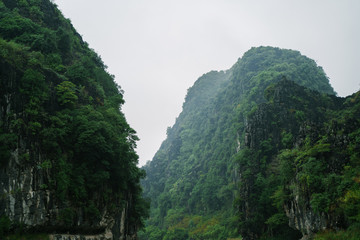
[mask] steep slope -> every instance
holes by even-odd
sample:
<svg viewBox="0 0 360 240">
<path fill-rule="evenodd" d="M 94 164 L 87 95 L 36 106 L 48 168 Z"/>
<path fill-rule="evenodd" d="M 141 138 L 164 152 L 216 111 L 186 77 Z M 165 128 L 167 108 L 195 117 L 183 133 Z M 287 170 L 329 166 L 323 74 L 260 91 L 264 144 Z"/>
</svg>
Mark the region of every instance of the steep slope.
<svg viewBox="0 0 360 240">
<path fill-rule="evenodd" d="M 259 47 L 250 49 L 230 70 L 223 72 L 213 72 L 200 78 L 189 91 L 183 106 L 183 111 L 178 117 L 174 126 L 168 130 L 168 136 L 151 162 L 144 166 L 147 176 L 143 183 L 145 196 L 151 199 L 152 208 L 151 215 L 145 235 L 147 239 L 172 239 L 173 235 L 183 236 L 176 239 L 223 239 L 227 237 L 237 237 L 240 233 L 246 238 L 256 238 L 271 233 L 271 228 L 266 224 L 267 218 L 271 216 L 274 207 L 270 197 L 272 193 L 268 193 L 265 203 L 260 211 L 268 209 L 270 213 L 265 213 L 262 219 L 257 219 L 258 215 L 244 219 L 243 213 L 253 211 L 252 206 L 248 206 L 249 201 L 241 199 L 245 192 L 244 183 L 244 175 L 253 175 L 251 168 L 241 166 L 239 158 L 244 149 L 251 149 L 248 130 L 251 125 L 249 117 L 258 110 L 259 104 L 267 102 L 264 93 L 267 87 L 284 79 L 288 79 L 297 84 L 325 94 L 335 95 L 322 68 L 317 66 L 315 62 L 296 51 L 267 47 Z M 299 236 L 299 232 L 295 231 L 282 222 L 281 233 L 290 236 Z M 215 74 L 220 77 L 221 84 L 212 89 Z M 307 115 L 299 111 L 297 115 L 302 121 L 306 121 Z M 255 198 L 261 195 L 252 190 L 246 192 Z M 194 95 L 201 99 L 201 104 L 197 104 L 192 101 Z M 259 231 L 254 231 L 246 233 L 245 229 L 255 228 Z M 234 214 L 233 203 L 240 212 Z M 276 141 L 280 139 L 281 132 L 277 136 Z M 211 90 L 211 97 L 206 97 Z M 200 81 L 205 87 L 200 87 Z M 264 162 L 266 168 L 269 162 Z M 327 108 L 326 103 L 322 108 Z M 294 124 L 293 128 L 299 127 Z"/>
<path fill-rule="evenodd" d="M 54 3 L 48 0 L 0 0 L 0 7 L 0 197 L 0 239 L 3 234 L 22 230 L 29 232 L 88 234 L 100 234 L 98 239 L 112 239 L 135 238 L 137 229 L 142 225 L 142 220 L 146 215 L 148 205 L 141 197 L 140 179 L 145 173 L 136 166 L 138 158 L 134 150 L 137 138 L 133 129 L 128 125 L 120 108 L 124 102 L 121 89 L 114 81 L 114 77 L 106 71 L 106 67 L 98 55 L 90 49 L 73 27 L 68 19 L 64 18 Z"/>
<path fill-rule="evenodd" d="M 359 173 L 359 143 L 360 117 L 359 92 L 345 99 L 319 93 L 299 86 L 289 81 L 282 81 L 277 84 L 270 86 L 266 91 L 268 102 L 260 105 L 256 111 L 249 115 L 248 122 L 245 132 L 246 138 L 246 148 L 239 152 L 237 156 L 240 167 L 241 181 L 239 204 L 241 214 L 242 234 L 247 239 L 256 239 L 262 234 L 260 226 L 267 230 L 266 236 L 278 235 L 280 240 L 289 237 L 281 226 L 287 224 L 301 231 L 305 239 L 312 238 L 314 234 L 322 230 L 346 229 L 351 225 L 355 230 L 359 223 L 360 207 L 358 203 L 360 187 L 357 180 Z M 339 235 L 336 239 L 343 239 Z M 247 175 L 246 170 L 252 173 Z M 355 236 L 359 234 L 357 229 Z M 270 208 L 272 204 L 275 208 Z"/>
<path fill-rule="evenodd" d="M 288 225 L 301 232 L 305 239 L 312 238 L 314 234 L 322 230 L 346 229 L 350 226 L 356 227 L 360 207 L 356 201 L 360 198 L 354 193 L 360 190 L 357 180 L 359 167 L 359 130 L 360 126 L 359 117 L 360 109 L 358 93 L 345 99 L 323 94 L 301 87 L 290 81 L 284 80 L 267 88 L 265 92 L 268 101 L 260 105 L 248 116 L 245 131 L 245 147 L 235 156 L 239 165 L 239 195 L 237 202 L 241 235 L 246 239 L 257 239 L 261 237 L 283 239 L 293 239 L 296 237 L 284 227 Z M 353 194 L 349 200 L 345 200 L 349 194 Z M 347 209 L 352 209 L 351 214 Z"/>
</svg>

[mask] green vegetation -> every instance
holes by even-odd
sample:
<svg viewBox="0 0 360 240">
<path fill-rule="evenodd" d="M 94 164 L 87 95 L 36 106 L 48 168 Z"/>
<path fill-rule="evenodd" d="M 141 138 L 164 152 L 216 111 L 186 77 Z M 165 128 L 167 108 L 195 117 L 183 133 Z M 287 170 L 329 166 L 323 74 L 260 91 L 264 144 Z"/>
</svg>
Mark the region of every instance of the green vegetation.
<svg viewBox="0 0 360 240">
<path fill-rule="evenodd" d="M 244 237 L 254 233 L 268 237 L 281 235 L 288 223 L 288 219 L 299 217 L 305 218 L 311 214 L 313 218 L 327 222 L 324 227 L 345 229 L 354 224 L 358 224 L 356 217 L 359 211 L 359 206 L 355 201 L 359 185 L 355 180 L 359 172 L 358 151 L 354 146 L 358 146 L 358 135 L 359 121 L 356 116 L 360 109 L 357 103 L 357 94 L 344 99 L 328 96 L 302 88 L 288 81 L 284 81 L 266 89 L 274 94 L 268 103 L 263 104 L 258 110 L 249 115 L 248 120 L 253 126 L 252 131 L 247 133 L 253 138 L 249 148 L 242 149 L 237 156 L 241 171 L 239 202 L 239 212 L 243 213 L 246 209 L 248 215 L 240 215 L 240 230 Z M 298 204 L 298 215 L 291 215 L 289 211 L 293 210 L 294 204 Z M 304 119 L 296 117 L 299 110 L 303 113 Z M 344 203 L 350 190 L 351 200 Z M 352 209 L 351 217 L 346 214 L 348 208 Z M 255 131 L 259 129 L 267 129 L 260 134 Z M 248 226 L 259 226 L 250 231 Z M 314 232 L 321 230 L 314 225 Z M 284 209 L 288 209 L 288 217 L 285 214 Z M 255 194 L 249 196 L 248 192 Z M 283 91 L 288 88 L 288 93 Z M 312 104 L 307 104 L 310 99 Z"/>
<path fill-rule="evenodd" d="M 0 0 L 0 7 L 0 126 L 0 166 L 5 169 L 15 149 L 20 167 L 35 166 L 38 175 L 43 176 L 39 181 L 40 186 L 34 186 L 55 194 L 60 211 L 56 221 L 58 225 L 72 228 L 80 215 L 89 224 L 98 222 L 104 210 L 114 214 L 120 213 L 128 202 L 129 226 L 141 227 L 147 214 L 148 204 L 141 196 L 140 178 L 145 176 L 144 171 L 137 168 L 138 157 L 135 152 L 137 137 L 135 132 L 128 124 L 120 109 L 123 102 L 123 92 L 114 80 L 114 76 L 110 75 L 100 57 L 94 52 L 74 29 L 69 20 L 64 18 L 53 2 L 45 0 L 20 0 L 16 1 Z M 1 219 L 0 236 L 7 230 L 15 231 L 16 225 L 7 226 L 8 222 Z M 0 216 L 4 215 L 4 209 L 0 209 Z"/>
<path fill-rule="evenodd" d="M 139 239 L 296 239 L 307 233 L 303 226 L 288 222 L 295 218 L 313 216 L 319 223 L 326 222 L 328 230 L 321 232 L 314 224 L 315 239 L 355 239 L 359 235 L 360 209 L 360 92 L 343 99 L 336 97 L 323 70 L 315 62 L 296 51 L 267 47 L 252 48 L 229 70 L 205 74 L 188 90 L 183 109 L 174 126 L 168 128 L 166 139 L 152 161 L 141 170 L 136 167 L 138 158 L 135 152 L 137 137 L 135 132 L 127 123 L 120 107 L 124 102 L 122 90 L 116 83 L 99 56 L 88 46 L 52 2 L 45 0 L 0 0 L 0 169 L 7 169 L 11 160 L 20 168 L 33 167 L 36 177 L 35 190 L 51 193 L 59 210 L 52 222 L 63 231 L 76 232 L 76 224 L 80 218 L 85 219 L 87 226 L 92 226 L 99 222 L 104 212 L 119 215 L 127 207 L 127 231 L 134 232 L 145 224 L 150 200 L 152 209 L 145 227 L 139 234 Z M 5 214 L 4 209 L 0 209 L 0 237 L 11 239 L 46 239 L 45 235 L 23 235 L 24 223 L 10 220 Z M 15 197 L 22 196 L 23 189 L 17 188 L 0 196 L 0 206 L 4 205 L 7 194 Z M 148 176 L 142 182 L 145 198 L 142 197 L 140 179 L 145 177 L 145 170 Z"/>
<path fill-rule="evenodd" d="M 151 213 L 145 229 L 140 235 L 140 239 L 171 239 L 175 231 L 185 239 L 227 239 L 243 237 L 245 239 L 294 239 L 301 238 L 301 232 L 288 225 L 290 216 L 283 210 L 291 207 L 291 202 L 299 198 L 299 206 L 311 206 L 310 211 L 318 217 L 328 213 L 332 226 L 345 229 L 358 222 L 358 183 L 356 182 L 358 169 L 358 143 L 359 113 L 356 95 L 345 99 L 336 97 L 322 68 L 317 66 L 314 61 L 295 51 L 268 47 L 260 47 L 249 50 L 230 70 L 223 72 L 211 72 L 202 76 L 188 91 L 182 112 L 177 119 L 175 125 L 167 130 L 167 137 L 151 162 L 144 166 L 148 176 L 142 181 L 145 196 L 151 199 Z M 344 219 L 335 224 L 334 219 Z M 342 146 L 338 141 L 342 140 Z"/>
<path fill-rule="evenodd" d="M 355 225 L 345 230 L 347 231 L 342 230 L 335 232 L 337 231 L 328 231 L 322 232 L 318 234 L 314 237 L 314 240 L 355 240 L 359 239 L 360 233 L 360 227 L 359 225 Z"/>
</svg>

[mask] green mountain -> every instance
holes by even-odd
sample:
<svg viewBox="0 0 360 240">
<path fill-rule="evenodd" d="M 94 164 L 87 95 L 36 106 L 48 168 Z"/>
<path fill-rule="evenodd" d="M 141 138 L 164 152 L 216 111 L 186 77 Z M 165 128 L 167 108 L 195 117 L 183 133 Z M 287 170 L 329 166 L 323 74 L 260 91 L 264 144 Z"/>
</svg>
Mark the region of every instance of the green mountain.
<svg viewBox="0 0 360 240">
<path fill-rule="evenodd" d="M 122 90 L 114 81 L 114 77 L 106 71 L 106 67 L 99 56 L 95 53 L 75 30 L 68 19 L 65 19 L 54 3 L 48 0 L 0 0 L 0 238 L 4 240 L 4 235 L 15 232 L 46 233 L 58 234 L 56 239 L 68 239 L 61 233 L 70 233 L 75 235 L 98 234 L 97 239 L 135 239 L 138 228 L 142 226 L 143 220 L 147 213 L 148 205 L 141 196 L 140 178 L 144 176 L 144 171 L 137 168 L 138 157 L 135 152 L 137 138 L 133 129 L 128 125 L 120 107 L 124 103 Z"/>
<path fill-rule="evenodd" d="M 167 129 L 167 137 L 152 160 L 143 167 L 148 176 L 142 181 L 145 196 L 151 200 L 151 213 L 144 232 L 140 233 L 140 239 L 263 239 L 295 239 L 311 237 L 321 230 L 350 229 L 342 234 L 352 234 L 360 215 L 358 175 L 359 169 L 359 93 L 344 99 L 336 96 L 323 70 L 312 60 L 295 51 L 269 47 L 250 48 L 228 71 L 211 72 L 200 77 L 188 91 L 183 108 L 173 127 Z"/>
</svg>

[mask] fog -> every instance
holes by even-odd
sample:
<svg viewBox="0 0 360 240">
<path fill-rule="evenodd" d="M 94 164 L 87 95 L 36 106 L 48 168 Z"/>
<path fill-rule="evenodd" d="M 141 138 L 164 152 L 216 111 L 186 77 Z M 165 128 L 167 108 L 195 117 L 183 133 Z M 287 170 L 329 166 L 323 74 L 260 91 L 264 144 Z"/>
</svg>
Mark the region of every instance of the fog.
<svg viewBox="0 0 360 240">
<path fill-rule="evenodd" d="M 137 132 L 140 139 L 137 150 L 140 158 L 140 166 L 152 158 L 166 136 L 166 128 L 173 125 L 181 109 L 187 90 L 201 75 L 212 70 L 228 70 L 250 47 L 263 46 L 271 46 L 296 50 L 313 59 L 323 68 L 329 78 L 331 84 L 339 96 L 346 96 L 360 89 L 360 78 L 356 75 L 360 65 L 360 0 L 320 0 L 316 1 L 262 0 L 253 1 L 231 0 L 183 0 L 179 1 L 165 0 L 136 0 L 132 1 L 116 0 L 97 1 L 93 0 L 54 0 L 60 9 L 86 41 L 102 58 L 110 73 L 115 75 L 117 81 L 125 92 L 125 103 L 123 110 L 129 123 Z"/>
</svg>

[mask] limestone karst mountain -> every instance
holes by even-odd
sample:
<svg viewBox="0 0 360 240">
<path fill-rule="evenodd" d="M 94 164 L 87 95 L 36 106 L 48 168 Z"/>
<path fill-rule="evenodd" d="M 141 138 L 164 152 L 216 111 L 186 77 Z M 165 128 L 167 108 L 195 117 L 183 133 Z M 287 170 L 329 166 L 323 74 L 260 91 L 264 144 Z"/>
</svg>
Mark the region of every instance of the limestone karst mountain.
<svg viewBox="0 0 360 240">
<path fill-rule="evenodd" d="M 221 239 L 234 238 L 253 239 L 289 239 L 310 238 L 318 231 L 346 229 L 357 224 L 359 220 L 359 186 L 357 182 L 359 169 L 359 93 L 344 99 L 336 96 L 322 68 L 310 59 L 296 51 L 269 47 L 251 48 L 230 70 L 203 74 L 188 91 L 183 108 L 174 125 L 167 132 L 167 137 L 152 160 L 144 166 L 148 176 L 142 181 L 145 196 L 151 199 L 151 215 L 141 239 Z"/>
<path fill-rule="evenodd" d="M 56 239 L 68 239 L 68 234 L 63 238 L 61 234 L 69 233 L 78 238 L 82 235 L 98 235 L 95 239 L 136 239 L 136 233 L 147 213 L 148 204 L 141 196 L 140 178 L 145 174 L 136 166 L 138 159 L 134 149 L 137 138 L 133 129 L 128 125 L 120 108 L 124 102 L 121 89 L 115 82 L 113 76 L 106 71 L 106 67 L 98 55 L 87 44 L 75 30 L 68 19 L 65 19 L 54 3 L 48 0 L 0 0 L 0 7 L 0 239 L 12 232 L 48 233 L 57 234 Z"/>
</svg>

